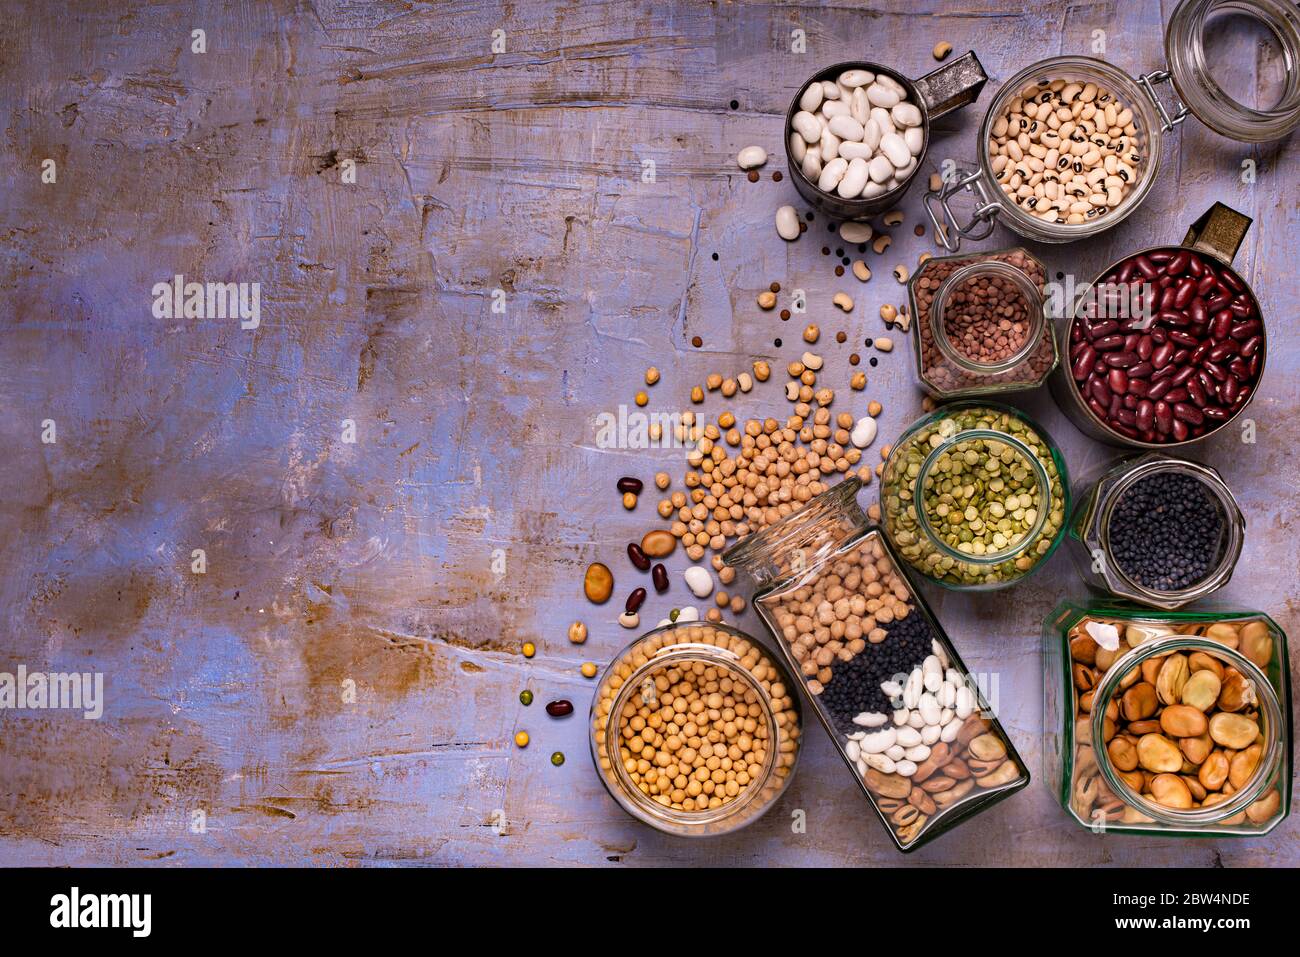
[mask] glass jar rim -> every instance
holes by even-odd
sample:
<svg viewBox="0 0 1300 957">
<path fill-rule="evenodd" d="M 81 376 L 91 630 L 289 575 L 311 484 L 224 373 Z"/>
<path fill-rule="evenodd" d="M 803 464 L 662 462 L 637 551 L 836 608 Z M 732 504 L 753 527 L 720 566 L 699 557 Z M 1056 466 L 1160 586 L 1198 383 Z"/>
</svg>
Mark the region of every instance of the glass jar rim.
<svg viewBox="0 0 1300 957">
<path fill-rule="evenodd" d="M 1182 459 L 1160 457 L 1136 464 L 1104 492 L 1098 515 L 1102 550 L 1107 557 L 1112 555 L 1109 536 L 1112 514 L 1126 494 L 1140 482 L 1156 474 L 1173 472 L 1194 478 L 1212 495 L 1224 520 L 1226 540 L 1219 560 L 1212 570 L 1194 584 L 1183 589 L 1167 591 L 1150 588 L 1135 580 L 1118 561 L 1112 561 L 1112 566 L 1125 584 L 1139 594 L 1152 597 L 1153 603 L 1181 605 L 1217 590 L 1230 579 L 1243 546 L 1243 537 L 1239 526 L 1244 523 L 1244 517 L 1231 491 L 1214 470 L 1195 462 Z"/>
<path fill-rule="evenodd" d="M 1068 242 L 1086 238 L 1110 228 L 1125 219 L 1141 204 L 1154 183 L 1161 159 L 1163 130 L 1153 115 L 1153 104 L 1129 74 L 1100 59 L 1075 53 L 1037 60 L 1006 81 L 993 97 L 980 128 L 978 145 L 980 169 L 998 206 L 998 215 L 1008 217 L 1004 224 L 1020 235 L 1051 242 Z M 1103 217 L 1082 224 L 1050 223 L 1025 213 L 1016 203 L 1007 202 L 992 170 L 989 143 L 993 126 L 1008 105 L 1030 81 L 1036 81 L 1056 70 L 1070 70 L 1122 89 L 1126 103 L 1142 120 L 1146 146 L 1142 172 L 1128 194 L 1112 212 Z"/>
<path fill-rule="evenodd" d="M 1150 639 L 1132 648 L 1114 661 L 1095 690 L 1090 715 L 1090 738 L 1096 762 L 1109 788 L 1131 806 L 1162 824 L 1200 825 L 1217 823 L 1233 816 L 1253 803 L 1266 788 L 1283 757 L 1283 713 L 1272 683 L 1257 665 L 1238 651 L 1208 637 L 1175 633 Z M 1106 710 L 1118 690 L 1124 675 L 1158 653 L 1189 649 L 1225 658 L 1251 682 L 1267 724 L 1266 746 L 1250 779 L 1227 799 L 1206 809 L 1181 810 L 1162 806 L 1143 798 L 1118 776 L 1105 743 L 1104 728 Z M 1167 622 L 1154 617 L 1125 618 L 1125 624 L 1145 624 L 1166 626 Z"/>
<path fill-rule="evenodd" d="M 1051 481 L 1042 463 L 1030 447 L 1014 436 L 994 429 L 978 428 L 955 432 L 933 447 L 921 464 L 913 492 L 913 503 L 921 527 L 941 553 L 962 562 L 978 566 L 999 564 L 1016 557 L 1034 544 L 1043 527 L 1054 503 L 1051 488 Z M 1010 446 L 1031 465 L 1043 501 L 1038 505 L 1034 526 L 1016 545 L 997 552 L 980 555 L 972 555 L 953 548 L 937 533 L 924 506 L 924 482 L 941 455 L 949 452 L 960 443 L 979 439 L 1001 442 Z"/>
<path fill-rule="evenodd" d="M 610 772 L 619 790 L 620 803 L 640 819 L 649 823 L 660 817 L 679 827 L 702 827 L 718 823 L 740 813 L 765 792 L 779 765 L 780 730 L 776 722 L 769 696 L 752 674 L 740 664 L 740 656 L 733 651 L 703 642 L 683 642 L 662 647 L 629 674 L 614 697 L 607 717 L 604 754 L 610 765 Z M 649 799 L 630 778 L 618 751 L 619 736 L 609 732 L 625 705 L 640 688 L 642 681 L 661 670 L 679 664 L 697 661 L 727 669 L 754 691 L 761 706 L 770 744 L 761 773 L 749 783 L 737 800 L 701 811 L 676 810 Z M 685 624 L 674 623 L 657 627 L 637 638 L 637 644 L 657 634 L 696 624 L 692 622 Z M 708 627 L 743 638 L 762 648 L 754 639 L 745 633 L 721 623 L 709 623 Z M 776 661 L 764 647 L 763 653 L 770 663 Z M 597 687 L 603 687 L 609 672 L 602 675 Z M 613 668 L 621 658 L 616 657 L 608 668 Z M 787 778 L 795 769 L 792 764 Z"/>
<path fill-rule="evenodd" d="M 1013 369 L 1027 359 L 1037 347 L 1046 319 L 1041 292 L 1023 271 L 1010 263 L 995 259 L 984 259 L 970 262 L 954 271 L 937 289 L 929 310 L 931 333 L 938 348 L 945 358 L 964 370 L 978 375 L 995 376 Z M 952 343 L 946 333 L 945 318 L 947 301 L 969 278 L 990 273 L 996 274 L 1013 282 L 1024 297 L 1033 318 L 1023 346 L 1010 356 L 995 363 L 981 363 L 962 354 Z"/>
</svg>

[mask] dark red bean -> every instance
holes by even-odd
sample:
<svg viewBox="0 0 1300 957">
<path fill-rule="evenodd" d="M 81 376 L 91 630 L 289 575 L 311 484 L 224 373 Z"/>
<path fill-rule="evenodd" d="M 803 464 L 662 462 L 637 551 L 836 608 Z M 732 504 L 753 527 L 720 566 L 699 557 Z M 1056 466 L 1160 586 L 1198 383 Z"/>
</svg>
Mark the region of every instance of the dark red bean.
<svg viewBox="0 0 1300 957">
<path fill-rule="evenodd" d="M 1205 407 L 1202 412 L 1206 419 L 1218 422 L 1226 421 L 1230 417 L 1230 413 L 1225 409 L 1217 405 L 1211 404 Z"/>
<path fill-rule="evenodd" d="M 1174 386 L 1181 386 L 1186 382 L 1194 375 L 1196 371 L 1195 367 L 1189 366 L 1182 366 L 1170 379 Z"/>
<path fill-rule="evenodd" d="M 1072 369 L 1073 375 L 1075 379 L 1081 382 L 1087 379 L 1092 367 L 1096 360 L 1096 352 L 1088 345 L 1075 362 Z"/>
<path fill-rule="evenodd" d="M 1172 410 L 1168 404 L 1163 401 L 1157 401 L 1153 409 L 1157 431 L 1163 434 L 1168 434 L 1171 430 L 1173 426 L 1174 418 Z"/>
<path fill-rule="evenodd" d="M 1233 323 L 1233 316 L 1230 310 L 1221 310 L 1219 313 L 1215 314 L 1213 322 L 1210 328 L 1210 334 L 1213 339 L 1220 340 L 1227 338 L 1231 331 Z"/>
<path fill-rule="evenodd" d="M 1141 359 L 1146 360 L 1150 359 L 1154 348 L 1154 343 L 1150 334 L 1144 334 L 1140 337 L 1135 350 Z"/>
<path fill-rule="evenodd" d="M 1199 408 L 1181 401 L 1173 405 L 1173 413 L 1176 418 L 1190 424 L 1197 425 L 1202 424 L 1203 420 L 1203 416 Z"/>
<path fill-rule="evenodd" d="M 634 542 L 627 545 L 627 554 L 629 559 L 636 568 L 642 571 L 650 570 L 651 562 L 637 543 Z"/>
<path fill-rule="evenodd" d="M 1191 256 L 1188 263 L 1187 270 L 1191 275 L 1199 277 L 1204 273 L 1211 274 L 1211 272 L 1197 256 Z"/>
<path fill-rule="evenodd" d="M 1122 347 L 1124 342 L 1124 335 L 1112 334 L 1111 335 L 1103 336 L 1092 341 L 1093 348 L 1099 352 L 1109 351 L 1118 349 Z"/>
<path fill-rule="evenodd" d="M 1090 393 L 1097 402 L 1104 407 L 1109 406 L 1112 396 L 1110 389 L 1104 380 L 1100 378 L 1094 378 L 1089 381 L 1088 385 Z"/>
<path fill-rule="evenodd" d="M 1128 375 L 1130 379 L 1144 379 L 1150 377 L 1154 370 L 1154 366 L 1148 361 L 1142 361 L 1128 369 Z"/>
<path fill-rule="evenodd" d="M 1154 350 L 1150 360 L 1153 366 L 1157 369 L 1162 369 L 1170 360 L 1175 350 L 1175 346 L 1171 343 L 1166 341 Z"/>
<path fill-rule="evenodd" d="M 1187 382 L 1186 390 L 1192 402 L 1199 408 L 1203 408 L 1207 405 L 1208 401 L 1205 391 L 1197 378 L 1194 377 Z"/>
<path fill-rule="evenodd" d="M 1127 368 L 1138 364 L 1141 361 L 1135 352 L 1108 352 L 1103 355 L 1103 361 L 1111 368 Z"/>
<path fill-rule="evenodd" d="M 1205 301 L 1206 309 L 1211 313 L 1216 313 L 1228 307 L 1231 301 L 1231 297 L 1225 292 L 1219 292 Z"/>
<path fill-rule="evenodd" d="M 1100 322 L 1092 323 L 1089 328 L 1089 337 L 1094 339 L 1110 335 L 1119 329 L 1119 323 L 1113 320 L 1105 320 Z"/>
<path fill-rule="evenodd" d="M 1137 428 L 1143 432 L 1151 432 L 1154 421 L 1154 403 L 1146 398 L 1139 402 L 1136 412 L 1135 421 Z"/>
<path fill-rule="evenodd" d="M 636 613 L 644 602 L 647 596 L 646 588 L 639 587 L 630 593 L 625 603 L 625 609 L 627 613 L 632 614 Z"/>
<path fill-rule="evenodd" d="M 1230 338 L 1219 343 L 1209 350 L 1206 356 L 1210 361 L 1218 363 L 1223 361 L 1229 357 L 1235 355 L 1238 351 L 1238 343 Z"/>
<path fill-rule="evenodd" d="M 1171 256 L 1164 270 L 1166 276 L 1182 276 L 1187 270 L 1192 258 L 1190 252 L 1183 250 Z"/>
<path fill-rule="evenodd" d="M 1154 401 L 1160 399 L 1173 387 L 1173 383 L 1170 378 L 1166 377 L 1154 382 L 1153 382 L 1148 391 L 1147 397 Z"/>
<path fill-rule="evenodd" d="M 573 713 L 574 708 L 571 702 L 565 699 L 559 699 L 546 704 L 546 712 L 553 717 L 562 717 L 567 716 Z"/>
<path fill-rule="evenodd" d="M 1149 395 L 1150 385 L 1145 379 L 1130 377 L 1127 390 L 1128 394 L 1140 398 Z"/>
<path fill-rule="evenodd" d="M 1218 385 L 1217 393 L 1220 399 L 1225 405 L 1230 406 L 1236 401 L 1239 391 L 1239 382 L 1234 378 L 1229 377 Z"/>
<path fill-rule="evenodd" d="M 1229 287 L 1236 293 L 1244 293 L 1246 289 L 1245 285 L 1233 271 L 1225 268 L 1220 270 L 1218 274 L 1221 282 Z"/>
<path fill-rule="evenodd" d="M 1190 436 L 1190 431 L 1187 424 L 1183 420 L 1175 418 L 1172 424 L 1172 432 L 1174 440 L 1179 442 L 1186 441 Z"/>
<path fill-rule="evenodd" d="M 1229 377 L 1228 372 L 1218 365 L 1207 360 L 1202 363 L 1202 368 L 1217 380 L 1221 382 Z"/>
<path fill-rule="evenodd" d="M 1186 347 L 1192 349 L 1199 345 L 1200 340 L 1195 336 L 1189 333 L 1179 329 L 1170 329 L 1168 334 L 1170 341 Z"/>
<path fill-rule="evenodd" d="M 639 495 L 643 489 L 643 482 L 637 478 L 625 476 L 619 479 L 617 483 L 617 488 L 619 492 L 624 493 L 630 492 L 634 494 Z"/>
<path fill-rule="evenodd" d="M 1128 392 L 1129 379 L 1127 373 L 1121 368 L 1113 368 L 1110 372 L 1108 378 L 1108 384 L 1112 391 L 1121 394 Z"/>
<path fill-rule="evenodd" d="M 1168 250 L 1158 250 L 1147 254 L 1148 258 L 1153 262 L 1159 264 L 1163 264 L 1168 262 L 1174 257 L 1175 253 Z"/>
<path fill-rule="evenodd" d="M 656 563 L 652 570 L 652 581 L 657 593 L 661 594 L 667 591 L 669 587 L 669 580 L 665 565 L 662 563 Z"/>
<path fill-rule="evenodd" d="M 1139 255 L 1133 260 L 1134 266 L 1146 279 L 1151 280 L 1156 278 L 1159 272 L 1150 259 L 1143 255 Z"/>
<path fill-rule="evenodd" d="M 1259 335 L 1255 335 L 1243 343 L 1240 353 L 1243 357 L 1250 358 L 1254 357 L 1259 350 L 1263 343 L 1263 337 Z"/>
</svg>

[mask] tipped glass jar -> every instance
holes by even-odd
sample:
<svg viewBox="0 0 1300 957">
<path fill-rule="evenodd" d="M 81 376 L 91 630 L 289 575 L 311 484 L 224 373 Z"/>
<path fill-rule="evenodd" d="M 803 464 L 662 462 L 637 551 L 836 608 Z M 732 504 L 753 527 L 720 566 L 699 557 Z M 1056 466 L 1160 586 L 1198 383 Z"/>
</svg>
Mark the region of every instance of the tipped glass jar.
<svg viewBox="0 0 1300 957">
<path fill-rule="evenodd" d="M 590 712 L 590 752 L 606 791 L 632 816 L 664 832 L 684 837 L 705 837 L 729 833 L 754 821 L 773 805 L 791 781 L 800 747 L 801 713 L 795 686 L 785 666 L 745 633 L 724 625 L 695 622 L 658 627 L 627 646 L 601 674 Z"/>
<path fill-rule="evenodd" d="M 1292 733 L 1288 659 L 1285 634 L 1268 616 L 1255 612 L 1161 613 L 1117 605 L 1083 606 L 1067 603 L 1058 607 L 1043 627 L 1049 680 L 1045 681 L 1045 722 L 1048 729 L 1044 746 L 1045 770 L 1063 807 L 1080 824 L 1094 831 L 1189 837 L 1256 836 L 1270 831 L 1288 815 L 1290 806 Z"/>
<path fill-rule="evenodd" d="M 969 673 L 876 526 L 870 526 L 856 500 L 862 482 L 852 477 L 825 491 L 788 517 L 742 540 L 724 555 L 724 561 L 747 572 L 758 587 L 753 604 L 776 638 L 792 670 L 802 675 L 809 699 L 855 779 L 900 851 L 911 851 L 963 819 L 999 801 L 1029 783 L 1029 773 L 982 694 L 979 682 Z"/>
<path fill-rule="evenodd" d="M 1013 408 L 969 401 L 944 407 L 914 423 L 893 447 L 883 469 L 880 496 L 885 534 L 899 557 L 936 583 L 955 589 L 993 589 L 1008 586 L 1034 571 L 1052 554 L 1064 535 L 1069 505 L 1066 466 L 1058 449 L 1040 426 Z"/>
<path fill-rule="evenodd" d="M 1216 470 L 1196 462 L 1149 453 L 1113 464 L 1080 498 L 1070 523 L 1069 537 L 1077 568 L 1087 584 L 1112 595 L 1171 611 L 1211 594 L 1230 581 L 1244 543 L 1245 519 L 1234 497 Z"/>
<path fill-rule="evenodd" d="M 1182 0 L 1171 17 L 1164 36 L 1167 68 L 1134 77 L 1097 58 L 1065 55 L 1036 62 L 1007 81 L 995 96 L 981 126 L 978 167 L 947 178 L 939 190 L 926 193 L 926 207 L 945 247 L 956 252 L 963 237 L 977 241 L 989 237 L 997 220 L 1022 236 L 1045 242 L 1069 242 L 1093 236 L 1121 222 L 1141 204 L 1157 179 L 1164 137 L 1191 114 L 1217 133 L 1239 141 L 1262 142 L 1283 138 L 1300 124 L 1300 11 L 1284 0 Z M 1285 69 L 1274 103 L 1263 106 L 1241 103 L 1222 88 L 1220 81 L 1233 65 L 1222 51 L 1207 50 L 1207 40 L 1228 33 L 1227 15 L 1249 20 L 1264 30 Z M 963 189 L 977 194 L 973 216 L 964 223 L 949 203 Z M 1166 107 L 1156 87 L 1171 81 L 1181 101 Z"/>
<path fill-rule="evenodd" d="M 918 327 L 913 342 L 919 380 L 930 393 L 942 400 L 1031 389 L 1043 383 L 1059 361 L 1053 325 L 1046 316 L 1042 292 L 1046 274 L 1042 263 L 1024 249 L 1016 248 L 993 253 L 927 259 L 909 282 L 910 307 Z"/>
</svg>

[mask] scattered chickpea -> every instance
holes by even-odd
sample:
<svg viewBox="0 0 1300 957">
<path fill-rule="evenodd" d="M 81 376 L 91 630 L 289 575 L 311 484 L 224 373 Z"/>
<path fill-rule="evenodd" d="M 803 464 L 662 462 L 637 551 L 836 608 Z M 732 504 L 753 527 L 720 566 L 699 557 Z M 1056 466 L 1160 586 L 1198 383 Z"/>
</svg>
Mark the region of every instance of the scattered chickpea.
<svg viewBox="0 0 1300 957">
<path fill-rule="evenodd" d="M 888 459 L 889 455 L 892 450 L 892 444 L 884 444 L 880 450 L 880 456 L 882 461 Z"/>
<path fill-rule="evenodd" d="M 721 385 L 721 392 L 723 396 L 729 398 L 734 396 L 737 390 L 737 384 L 735 379 L 731 378 L 725 378 Z"/>
<path fill-rule="evenodd" d="M 514 735 L 514 742 L 516 746 L 522 749 L 527 747 L 530 741 L 530 737 L 527 732 L 521 730 Z"/>
<path fill-rule="evenodd" d="M 937 406 L 932 397 L 927 395 L 922 398 L 922 408 L 924 412 L 932 412 Z"/>
<path fill-rule="evenodd" d="M 934 257 L 929 251 L 921 253 L 918 259 L 917 263 L 918 267 Z"/>
<path fill-rule="evenodd" d="M 652 366 L 647 369 L 645 373 L 645 382 L 647 386 L 654 386 L 660 379 L 660 373 L 658 369 Z"/>
<path fill-rule="evenodd" d="M 571 643 L 577 644 L 581 644 L 586 641 L 588 633 L 587 626 L 582 621 L 573 621 L 568 629 L 568 637 Z"/>
<path fill-rule="evenodd" d="M 640 407 L 645 407 L 648 403 L 648 394 L 644 391 L 638 391 L 634 398 L 635 404 Z"/>
<path fill-rule="evenodd" d="M 650 424 L 649 429 L 649 438 L 654 442 L 659 442 L 662 437 L 662 424 L 655 422 Z"/>
<path fill-rule="evenodd" d="M 530 658 L 534 657 L 536 651 L 535 646 L 532 642 L 525 642 L 522 647 L 522 651 L 525 658 Z"/>
<path fill-rule="evenodd" d="M 718 577 L 719 581 L 725 585 L 731 584 L 734 580 L 736 574 L 735 569 L 729 566 L 723 565 L 723 567 L 717 569 Z"/>
<path fill-rule="evenodd" d="M 729 601 L 729 595 L 724 591 L 720 590 L 715 593 L 715 600 L 718 607 L 725 608 Z"/>
<path fill-rule="evenodd" d="M 867 378 L 865 372 L 860 371 L 854 373 L 850 381 L 850 387 L 856 391 L 860 391 L 864 389 L 867 382 Z"/>
<path fill-rule="evenodd" d="M 595 663 L 589 661 L 583 663 L 580 668 L 580 671 L 583 676 L 590 679 L 595 677 L 598 671 L 598 669 Z"/>
<path fill-rule="evenodd" d="M 805 366 L 799 361 L 791 361 L 787 366 L 787 373 L 792 378 L 799 378 L 805 370 Z"/>
<path fill-rule="evenodd" d="M 730 609 L 733 614 L 741 614 L 744 610 L 746 606 L 745 600 L 742 596 L 736 595 L 731 598 L 730 605 Z"/>
<path fill-rule="evenodd" d="M 671 517 L 674 511 L 671 501 L 666 499 L 660 501 L 657 507 L 658 514 L 663 518 L 667 519 Z"/>
<path fill-rule="evenodd" d="M 810 369 L 806 369 L 799 378 L 802 384 L 808 386 L 813 386 L 816 382 L 816 373 Z"/>
<path fill-rule="evenodd" d="M 691 391 L 691 402 L 698 404 L 704 402 L 704 391 L 699 385 L 693 387 Z"/>
<path fill-rule="evenodd" d="M 716 624 L 722 622 L 722 614 L 720 610 L 716 608 L 710 608 L 707 612 L 705 617 L 707 621 Z"/>
<path fill-rule="evenodd" d="M 868 403 L 867 411 L 870 416 L 875 417 L 879 415 L 882 411 L 882 407 L 879 402 L 873 400 Z"/>
<path fill-rule="evenodd" d="M 758 360 L 753 365 L 755 378 L 761 382 L 767 381 L 770 376 L 770 366 L 766 361 Z"/>
<path fill-rule="evenodd" d="M 719 417 L 718 424 L 721 428 L 730 429 L 735 423 L 735 417 L 733 413 L 729 411 L 724 411 Z"/>
<path fill-rule="evenodd" d="M 879 504 L 874 502 L 868 506 L 867 513 L 870 519 L 877 522 L 881 520 L 881 512 Z"/>
<path fill-rule="evenodd" d="M 818 341 L 820 334 L 819 327 L 815 324 L 809 324 L 804 330 L 802 336 L 805 342 L 812 344 Z"/>
<path fill-rule="evenodd" d="M 668 473 L 662 471 L 655 474 L 654 478 L 655 486 L 661 490 L 667 489 L 671 483 L 671 479 Z"/>
<path fill-rule="evenodd" d="M 722 385 L 723 378 L 719 373 L 714 373 L 707 376 L 705 384 L 706 388 L 710 391 L 715 391 Z"/>
<path fill-rule="evenodd" d="M 637 494 L 630 492 L 623 493 L 622 501 L 624 508 L 630 511 L 636 508 L 638 500 Z"/>
<path fill-rule="evenodd" d="M 760 308 L 764 310 L 769 310 L 775 307 L 777 300 L 776 295 L 770 291 L 763 291 L 757 298 L 757 303 Z"/>
</svg>

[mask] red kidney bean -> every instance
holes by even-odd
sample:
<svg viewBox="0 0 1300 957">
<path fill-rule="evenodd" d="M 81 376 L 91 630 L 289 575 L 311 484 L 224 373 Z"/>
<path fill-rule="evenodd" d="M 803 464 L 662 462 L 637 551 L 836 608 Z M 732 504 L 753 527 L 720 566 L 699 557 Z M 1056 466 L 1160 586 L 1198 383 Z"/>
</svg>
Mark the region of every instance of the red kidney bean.
<svg viewBox="0 0 1300 957">
<path fill-rule="evenodd" d="M 1099 352 L 1109 351 L 1121 348 L 1124 342 L 1124 336 L 1117 334 L 1109 334 L 1092 340 L 1092 347 Z"/>
<path fill-rule="evenodd" d="M 1188 365 L 1179 368 L 1170 378 L 1170 380 L 1174 386 L 1180 386 L 1187 382 L 1197 371 L 1195 367 Z"/>
<path fill-rule="evenodd" d="M 1183 401 L 1180 401 L 1173 405 L 1173 413 L 1176 418 L 1187 423 L 1194 425 L 1199 425 L 1203 423 L 1203 415 L 1198 408 Z"/>
<path fill-rule="evenodd" d="M 617 488 L 620 493 L 631 493 L 639 495 L 643 488 L 643 482 L 637 478 L 625 476 L 621 478 L 617 481 Z"/>
<path fill-rule="evenodd" d="M 1154 403 L 1148 399 L 1144 399 L 1139 402 L 1136 412 L 1135 423 L 1140 431 L 1145 432 L 1151 432 L 1154 422 Z"/>
<path fill-rule="evenodd" d="M 1096 352 L 1090 345 L 1085 347 L 1078 357 L 1075 361 L 1072 369 L 1074 378 L 1081 382 L 1087 379 L 1093 365 L 1096 361 Z"/>
<path fill-rule="evenodd" d="M 652 581 L 657 593 L 661 594 L 667 591 L 669 587 L 669 578 L 664 563 L 656 563 L 652 570 Z"/>
<path fill-rule="evenodd" d="M 632 614 L 636 613 L 644 602 L 647 596 L 646 588 L 639 587 L 630 593 L 625 603 L 625 609 L 628 614 Z"/>
<path fill-rule="evenodd" d="M 1140 398 L 1148 396 L 1150 388 L 1150 384 L 1144 379 L 1130 377 L 1127 391 L 1129 395 Z"/>
<path fill-rule="evenodd" d="M 1129 381 L 1128 374 L 1121 368 L 1114 368 L 1109 372 L 1108 379 L 1108 384 L 1112 391 L 1121 394 L 1127 392 Z"/>
<path fill-rule="evenodd" d="M 1161 399 L 1173 386 L 1173 382 L 1169 377 L 1165 377 L 1153 382 L 1148 391 L 1147 397 L 1153 401 Z"/>
<path fill-rule="evenodd" d="M 1151 357 L 1152 365 L 1157 369 L 1162 369 L 1171 359 L 1175 350 L 1175 346 L 1171 342 L 1165 341 L 1159 347 L 1155 349 Z"/>
<path fill-rule="evenodd" d="M 1127 368 L 1138 364 L 1141 361 L 1135 352 L 1108 352 L 1103 355 L 1103 360 L 1108 367 L 1113 368 Z"/>
<path fill-rule="evenodd" d="M 1227 338 L 1231 331 L 1233 316 L 1230 310 L 1222 310 L 1215 314 L 1213 322 L 1210 328 L 1210 334 L 1213 339 L 1220 340 Z"/>
<path fill-rule="evenodd" d="M 1237 353 L 1238 349 L 1238 344 L 1233 340 L 1229 339 L 1221 342 L 1216 345 L 1206 353 L 1206 357 L 1210 361 L 1218 363 Z"/>
<path fill-rule="evenodd" d="M 1110 389 L 1104 380 L 1100 378 L 1094 378 L 1089 380 L 1089 389 L 1092 396 L 1098 403 L 1104 407 L 1109 406 L 1112 396 Z"/>
<path fill-rule="evenodd" d="M 1183 420 L 1175 418 L 1172 425 L 1172 433 L 1175 441 L 1186 441 L 1190 436 L 1190 431 L 1187 424 Z"/>
<path fill-rule="evenodd" d="M 1256 335 L 1245 341 L 1241 348 L 1240 354 L 1244 357 L 1249 358 L 1253 358 L 1263 344 L 1263 337 L 1260 335 Z"/>
<path fill-rule="evenodd" d="M 1156 401 L 1153 411 L 1156 423 L 1157 431 L 1163 434 L 1167 434 L 1172 430 L 1174 418 L 1171 407 L 1165 401 Z"/>
<path fill-rule="evenodd" d="M 627 545 L 627 554 L 630 561 L 638 570 L 645 571 L 649 570 L 651 566 L 651 561 L 644 553 L 638 544 L 633 542 Z"/>
<path fill-rule="evenodd" d="M 1149 280 L 1155 279 L 1159 273 L 1156 267 L 1149 258 L 1143 255 L 1138 255 L 1133 261 L 1134 268 Z"/>
<path fill-rule="evenodd" d="M 1220 269 L 1218 274 L 1221 282 L 1228 286 L 1235 292 L 1239 293 L 1243 293 L 1247 290 L 1244 284 L 1231 269 Z"/>
<path fill-rule="evenodd" d="M 558 699 L 547 704 L 545 709 L 548 714 L 553 717 L 563 717 L 572 714 L 574 710 L 572 703 L 565 699 Z"/>
<path fill-rule="evenodd" d="M 1187 381 L 1186 390 L 1191 400 L 1196 406 L 1202 409 L 1206 406 L 1208 401 L 1205 391 L 1197 378 L 1193 377 Z"/>
</svg>

